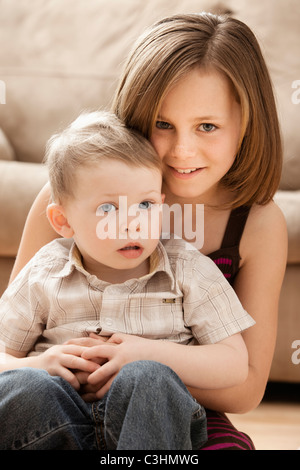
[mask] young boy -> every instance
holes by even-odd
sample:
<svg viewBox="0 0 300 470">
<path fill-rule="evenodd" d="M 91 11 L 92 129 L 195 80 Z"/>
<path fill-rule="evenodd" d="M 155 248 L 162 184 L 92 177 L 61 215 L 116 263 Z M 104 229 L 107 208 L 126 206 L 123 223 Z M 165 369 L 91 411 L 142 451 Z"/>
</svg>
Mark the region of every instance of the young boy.
<svg viewBox="0 0 300 470">
<path fill-rule="evenodd" d="M 247 352 L 240 332 L 254 324 L 250 316 L 245 312 L 233 290 L 213 262 L 179 239 L 160 240 L 163 197 L 161 193 L 162 177 L 161 161 L 148 141 L 137 134 L 125 128 L 114 115 L 102 112 L 83 114 L 64 131 L 50 139 L 47 150 L 47 158 L 53 201 L 48 207 L 47 215 L 52 226 L 62 237 L 42 248 L 7 289 L 0 302 L 0 339 L 5 345 L 6 355 L 0 366 L 0 371 L 25 368 L 44 369 L 53 377 L 60 376 L 76 390 L 80 388 L 77 371 L 86 373 L 89 384 L 97 386 L 95 400 L 103 399 L 127 364 L 151 361 L 169 367 L 188 387 L 213 388 L 232 386 L 244 381 L 248 372 Z M 82 347 L 68 341 L 92 333 L 109 339 L 92 348 Z M 106 428 L 106 441 L 118 448 L 121 431 L 113 439 Z M 204 412 L 197 403 L 197 414 L 203 424 Z M 126 420 L 121 418 L 121 427 Z"/>
</svg>

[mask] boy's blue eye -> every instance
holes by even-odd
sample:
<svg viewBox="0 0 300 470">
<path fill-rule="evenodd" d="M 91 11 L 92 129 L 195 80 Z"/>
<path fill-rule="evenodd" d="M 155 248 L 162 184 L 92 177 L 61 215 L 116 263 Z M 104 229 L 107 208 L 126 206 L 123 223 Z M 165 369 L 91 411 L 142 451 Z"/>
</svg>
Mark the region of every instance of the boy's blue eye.
<svg viewBox="0 0 300 470">
<path fill-rule="evenodd" d="M 105 203 L 101 205 L 97 208 L 97 212 L 98 216 L 100 214 L 107 213 L 111 212 L 116 211 L 116 206 L 114 204 L 110 203 Z"/>
<path fill-rule="evenodd" d="M 144 201 L 139 204 L 139 208 L 142 209 L 146 210 L 150 208 L 151 208 L 152 204 L 150 201 Z"/>
</svg>

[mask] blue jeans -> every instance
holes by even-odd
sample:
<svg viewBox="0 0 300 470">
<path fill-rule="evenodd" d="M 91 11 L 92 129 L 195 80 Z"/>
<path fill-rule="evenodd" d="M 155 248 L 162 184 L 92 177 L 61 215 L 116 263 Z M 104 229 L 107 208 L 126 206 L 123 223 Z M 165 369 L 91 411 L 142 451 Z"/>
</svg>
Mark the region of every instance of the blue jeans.
<svg viewBox="0 0 300 470">
<path fill-rule="evenodd" d="M 56 449 L 93 450 L 97 449 L 164 450 L 189 450 L 199 448 L 207 440 L 206 417 L 203 407 L 199 405 L 176 374 L 168 367 L 156 362 L 148 361 L 137 361 L 124 366 L 115 379 L 104 398 L 93 403 L 85 403 L 78 393 L 62 378 L 50 376 L 45 370 L 26 368 L 0 373 L 0 420 L 1 426 L 0 449 L 15 449 L 42 450 Z"/>
</svg>

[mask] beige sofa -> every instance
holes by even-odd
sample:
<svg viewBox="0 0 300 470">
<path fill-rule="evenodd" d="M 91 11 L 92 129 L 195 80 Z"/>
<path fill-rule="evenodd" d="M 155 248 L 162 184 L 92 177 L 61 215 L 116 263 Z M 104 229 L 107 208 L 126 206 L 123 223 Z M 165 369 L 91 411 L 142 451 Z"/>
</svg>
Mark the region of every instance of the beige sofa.
<svg viewBox="0 0 300 470">
<path fill-rule="evenodd" d="M 42 163 L 45 143 L 51 134 L 67 124 L 83 110 L 109 106 L 125 56 L 134 39 L 145 27 L 161 17 L 178 12 L 225 11 L 246 22 L 257 35 L 268 63 L 275 87 L 284 140 L 285 163 L 280 190 L 275 198 L 286 216 L 289 234 L 289 249 L 288 262 L 280 304 L 278 340 L 270 380 L 300 382 L 300 365 L 292 361 L 292 343 L 300 338 L 300 134 L 299 130 L 300 110 L 300 65 L 300 35 L 299 31 L 300 5 L 299 0 L 225 0 L 221 3 L 213 0 L 109 0 L 63 0 L 2 0 L 0 20 L 0 262 L 0 291 L 4 291 L 15 258 L 26 216 L 35 196 L 47 179 L 46 171 Z"/>
</svg>

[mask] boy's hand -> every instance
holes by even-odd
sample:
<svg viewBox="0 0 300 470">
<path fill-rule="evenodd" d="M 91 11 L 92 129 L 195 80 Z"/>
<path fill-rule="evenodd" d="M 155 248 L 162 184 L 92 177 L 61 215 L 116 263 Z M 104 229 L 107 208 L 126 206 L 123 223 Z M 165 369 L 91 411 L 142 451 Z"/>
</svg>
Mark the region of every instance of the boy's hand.
<svg viewBox="0 0 300 470">
<path fill-rule="evenodd" d="M 105 384 L 102 382 L 98 384 L 92 384 L 88 383 L 88 379 L 90 372 L 85 371 L 77 369 L 73 372 L 77 380 L 80 385 L 78 391 L 82 398 L 87 402 L 92 402 L 97 400 L 96 392 Z M 81 346 L 85 348 L 89 348 L 95 346 L 105 343 L 109 340 L 109 337 L 100 336 L 92 332 L 88 337 L 75 338 L 68 341 L 64 344 L 71 344 Z M 108 360 L 105 358 L 98 357 L 94 358 L 94 362 L 100 365 L 104 364 Z"/>
<path fill-rule="evenodd" d="M 151 358 L 151 345 L 154 341 L 132 335 L 122 334 L 117 333 L 111 336 L 106 343 L 100 345 L 87 348 L 83 351 L 82 356 L 85 359 L 92 360 L 96 363 L 99 359 L 105 362 L 96 370 L 87 377 L 88 384 L 85 389 L 93 391 L 89 398 L 93 396 L 93 400 L 102 398 L 109 389 L 113 380 L 124 365 L 131 362 Z"/>
<path fill-rule="evenodd" d="M 76 376 L 75 370 L 79 370 L 89 374 L 95 371 L 99 366 L 98 364 L 82 357 L 82 355 L 86 347 L 73 344 L 65 344 L 61 345 L 56 345 L 51 347 L 43 353 L 36 357 L 39 368 L 46 370 L 49 374 L 53 376 L 57 375 L 63 378 L 78 391 L 80 387 L 80 382 Z"/>
<path fill-rule="evenodd" d="M 90 373 L 86 372 L 78 371 L 75 374 L 77 379 L 81 385 L 80 386 L 80 390 L 79 388 L 78 392 L 83 400 L 87 402 L 93 402 L 99 400 L 97 393 L 105 384 L 105 382 L 106 381 L 93 384 L 89 384 L 88 380 Z"/>
<path fill-rule="evenodd" d="M 97 346 L 100 344 L 105 343 L 110 339 L 110 337 L 100 336 L 94 333 L 90 333 L 89 336 L 85 337 L 76 338 L 69 340 L 63 344 L 72 345 L 77 345 L 86 348 Z M 100 358 L 95 358 L 95 362 L 99 364 L 103 364 L 106 360 L 99 357 Z"/>
</svg>

